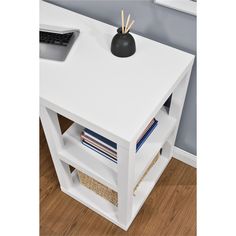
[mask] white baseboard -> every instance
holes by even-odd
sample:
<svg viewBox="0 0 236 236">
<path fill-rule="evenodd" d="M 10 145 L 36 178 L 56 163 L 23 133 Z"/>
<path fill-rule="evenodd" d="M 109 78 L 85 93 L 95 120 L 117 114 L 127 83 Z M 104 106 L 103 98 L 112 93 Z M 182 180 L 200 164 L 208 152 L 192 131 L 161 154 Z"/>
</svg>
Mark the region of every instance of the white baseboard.
<svg viewBox="0 0 236 236">
<path fill-rule="evenodd" d="M 194 155 L 179 148 L 175 146 L 173 152 L 173 157 L 178 160 L 184 162 L 184 163 L 189 165 L 195 168 L 197 168 L 197 156 Z"/>
</svg>

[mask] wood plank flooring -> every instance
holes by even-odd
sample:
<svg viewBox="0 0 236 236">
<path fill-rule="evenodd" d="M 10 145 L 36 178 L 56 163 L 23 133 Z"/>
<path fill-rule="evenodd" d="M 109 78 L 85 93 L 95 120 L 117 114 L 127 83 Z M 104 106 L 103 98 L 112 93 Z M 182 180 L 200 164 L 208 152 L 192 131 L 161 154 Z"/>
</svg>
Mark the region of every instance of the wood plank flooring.
<svg viewBox="0 0 236 236">
<path fill-rule="evenodd" d="M 81 236 L 101 236 L 105 235 L 120 236 L 186 236 L 191 236 L 196 235 L 196 169 L 184 164 L 178 160 L 172 159 L 167 168 L 154 188 L 127 232 L 114 225 L 99 215 L 60 191 L 59 185 L 45 137 L 40 124 L 40 236 L 72 235 Z M 62 130 L 64 130 L 70 125 L 70 121 L 60 117 Z"/>
</svg>

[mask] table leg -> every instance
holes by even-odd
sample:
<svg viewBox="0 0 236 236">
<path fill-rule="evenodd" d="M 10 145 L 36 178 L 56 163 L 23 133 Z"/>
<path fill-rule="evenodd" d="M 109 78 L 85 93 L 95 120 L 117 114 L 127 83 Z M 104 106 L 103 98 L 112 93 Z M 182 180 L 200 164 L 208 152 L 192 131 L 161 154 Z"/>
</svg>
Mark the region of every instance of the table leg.
<svg viewBox="0 0 236 236">
<path fill-rule="evenodd" d="M 133 200 L 134 176 L 134 171 L 135 149 L 134 145 L 129 147 L 127 149 L 118 145 L 117 149 L 118 161 L 118 218 L 120 223 L 124 225 L 127 225 L 131 219 L 132 213 Z"/>
<path fill-rule="evenodd" d="M 64 143 L 63 142 L 61 131 L 58 119 L 57 113 L 41 105 L 40 108 L 40 116 L 47 141 L 50 151 L 51 155 L 61 187 L 65 189 L 67 189 L 71 186 L 72 182 L 71 174 L 70 172 L 69 165 L 60 160 L 58 154 L 61 148 L 63 148 Z"/>
<path fill-rule="evenodd" d="M 191 66 L 189 70 L 186 74 L 181 81 L 172 94 L 171 104 L 170 106 L 169 115 L 172 117 L 176 119 L 176 125 L 175 129 L 164 146 L 163 147 L 162 153 L 165 157 L 170 158 L 172 158 L 173 154 L 173 150 L 177 134 L 181 118 L 183 108 L 186 95 L 192 68 Z"/>
</svg>

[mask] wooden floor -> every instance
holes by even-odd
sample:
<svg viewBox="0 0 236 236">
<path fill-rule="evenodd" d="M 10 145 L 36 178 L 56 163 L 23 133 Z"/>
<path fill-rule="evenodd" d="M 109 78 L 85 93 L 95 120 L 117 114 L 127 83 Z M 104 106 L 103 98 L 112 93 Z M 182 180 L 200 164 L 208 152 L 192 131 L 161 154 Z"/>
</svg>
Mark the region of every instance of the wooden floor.
<svg viewBox="0 0 236 236">
<path fill-rule="evenodd" d="M 193 168 L 173 158 L 146 201 L 127 232 L 124 231 L 99 215 L 60 191 L 60 189 L 47 144 L 41 125 L 40 126 L 40 236 L 66 235 L 91 236 L 110 235 L 114 236 L 118 235 L 147 236 L 189 236 L 196 235 L 196 170 Z M 70 122 L 60 117 L 62 131 L 67 128 Z"/>
</svg>

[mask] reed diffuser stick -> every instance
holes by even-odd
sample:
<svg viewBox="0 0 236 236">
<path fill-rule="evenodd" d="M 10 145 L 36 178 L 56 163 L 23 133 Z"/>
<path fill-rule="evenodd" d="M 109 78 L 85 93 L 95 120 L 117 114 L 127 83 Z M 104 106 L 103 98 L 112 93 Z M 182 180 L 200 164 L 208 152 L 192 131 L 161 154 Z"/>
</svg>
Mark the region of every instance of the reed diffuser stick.
<svg viewBox="0 0 236 236">
<path fill-rule="evenodd" d="M 134 23 L 136 21 L 133 20 L 126 30 L 126 34 L 128 32 Z"/>
<path fill-rule="evenodd" d="M 126 22 L 125 29 L 125 33 L 127 33 L 127 30 L 130 18 L 130 14 L 129 14 Z"/>
<path fill-rule="evenodd" d="M 121 14 L 122 28 L 122 34 L 124 34 L 124 10 L 122 8 Z"/>
</svg>

